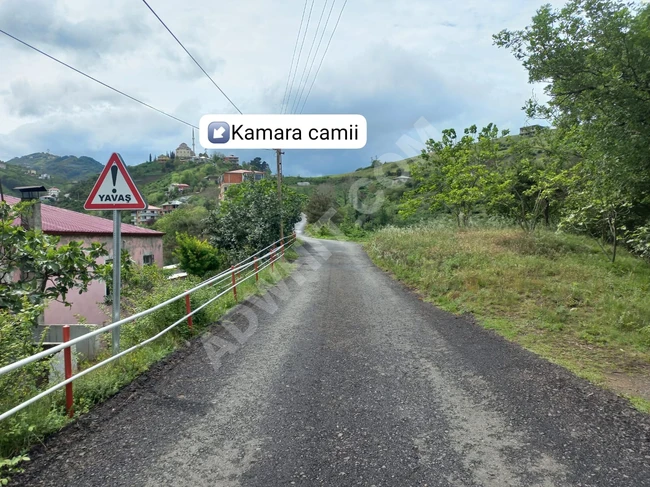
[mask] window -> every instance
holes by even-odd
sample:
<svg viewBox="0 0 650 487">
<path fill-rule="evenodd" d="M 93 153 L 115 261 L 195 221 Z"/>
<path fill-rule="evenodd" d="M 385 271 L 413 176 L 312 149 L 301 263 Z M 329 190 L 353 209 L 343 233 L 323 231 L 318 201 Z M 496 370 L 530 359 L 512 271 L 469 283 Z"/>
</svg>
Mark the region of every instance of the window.
<svg viewBox="0 0 650 487">
<path fill-rule="evenodd" d="M 147 254 L 143 256 L 143 265 L 153 265 L 154 263 L 154 256 L 151 254 Z"/>
</svg>

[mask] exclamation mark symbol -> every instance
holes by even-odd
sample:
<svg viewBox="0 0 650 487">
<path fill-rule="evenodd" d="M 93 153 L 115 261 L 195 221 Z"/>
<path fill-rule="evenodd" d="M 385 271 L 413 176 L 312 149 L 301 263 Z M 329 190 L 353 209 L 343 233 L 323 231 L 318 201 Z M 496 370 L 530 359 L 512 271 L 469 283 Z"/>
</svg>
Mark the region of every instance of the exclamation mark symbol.
<svg viewBox="0 0 650 487">
<path fill-rule="evenodd" d="M 118 167 L 115 165 L 114 164 L 111 168 L 111 172 L 113 184 L 114 188 L 113 187 L 112 193 L 114 194 L 118 191 L 115 189 L 118 171 Z"/>
</svg>

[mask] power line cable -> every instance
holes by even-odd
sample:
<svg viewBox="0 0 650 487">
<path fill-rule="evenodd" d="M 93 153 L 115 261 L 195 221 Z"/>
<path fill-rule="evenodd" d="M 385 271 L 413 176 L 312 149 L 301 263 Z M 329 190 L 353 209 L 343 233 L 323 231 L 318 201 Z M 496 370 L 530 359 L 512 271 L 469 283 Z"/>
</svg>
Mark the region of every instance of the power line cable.
<svg viewBox="0 0 650 487">
<path fill-rule="evenodd" d="M 97 83 L 148 108 L 177 121 L 194 128 L 199 128 L 194 125 L 170 114 L 136 98 L 103 82 L 68 64 L 45 52 L 12 35 L 5 31 L 0 29 L 0 33 L 1 33 L 11 38 L 29 48 L 68 68 Z"/>
<path fill-rule="evenodd" d="M 300 101 L 304 93 L 310 77 L 313 68 L 317 59 L 319 50 L 326 32 L 327 28 L 329 24 L 330 18 L 337 0 L 334 0 L 331 5 L 328 15 L 315 52 L 314 57 L 310 66 L 304 83 L 299 93 L 297 106 L 300 106 Z"/>
<path fill-rule="evenodd" d="M 321 68 L 326 55 L 328 51 L 333 37 L 336 31 L 342 16 L 343 12 L 348 0 L 345 0 L 342 7 L 333 30 L 328 41 L 327 45 L 322 57 L 315 75 L 312 81 L 312 83 L 306 96 L 300 111 L 301 115 L 305 106 Z"/>
<path fill-rule="evenodd" d="M 304 90 L 304 85 L 306 84 L 305 77 L 313 49 L 316 43 L 319 31 L 327 6 L 328 0 L 325 0 L 318 22 L 309 50 L 299 83 L 297 91 L 298 95 Z M 291 108 L 291 113 L 293 113 L 295 108 L 299 105 L 299 96 L 294 99 L 294 103 Z"/>
<path fill-rule="evenodd" d="M 291 78 L 291 74 L 293 70 L 294 62 L 297 49 L 299 41 L 305 14 L 307 6 L 308 0 L 305 0 L 298 33 L 296 39 L 293 52 L 289 73 L 281 105 L 281 110 L 284 110 L 285 103 L 289 86 L 289 83 Z"/>
<path fill-rule="evenodd" d="M 306 26 L 305 30 L 303 34 L 302 42 L 299 50 L 296 64 L 296 68 L 290 86 L 287 101 L 287 106 L 291 98 L 291 95 L 293 91 L 293 85 L 295 80 L 295 76 L 297 73 L 300 61 L 301 54 L 303 49 L 306 36 L 308 30 L 312 12 L 315 0 L 312 0 L 309 12 Z"/>
<path fill-rule="evenodd" d="M 194 62 L 208 78 L 213 84 L 239 113 L 242 114 L 241 110 L 234 103 L 214 80 L 205 70 L 200 64 L 171 30 L 154 10 L 149 4 L 146 0 L 142 0 L 143 2 L 160 22 L 170 34 L 189 56 Z"/>
</svg>

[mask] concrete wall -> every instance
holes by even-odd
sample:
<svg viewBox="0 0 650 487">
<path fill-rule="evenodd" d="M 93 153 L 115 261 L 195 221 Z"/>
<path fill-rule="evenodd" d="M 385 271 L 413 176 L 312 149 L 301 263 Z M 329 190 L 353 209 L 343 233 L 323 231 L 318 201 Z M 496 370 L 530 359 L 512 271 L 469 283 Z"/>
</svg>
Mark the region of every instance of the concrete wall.
<svg viewBox="0 0 650 487">
<path fill-rule="evenodd" d="M 44 313 L 44 325 L 79 323 L 75 315 L 79 315 L 85 319 L 87 323 L 99 325 L 110 323 L 110 308 L 100 305 L 105 301 L 106 289 L 106 283 L 98 281 L 92 281 L 88 287 L 88 291 L 80 295 L 77 289 L 72 289 L 67 298 L 72 305 L 68 307 L 58 302 L 50 302 Z M 122 244 L 123 248 L 129 251 L 132 259 L 139 265 L 143 264 L 145 255 L 153 255 L 155 265 L 162 267 L 163 263 L 163 253 L 162 236 L 124 236 Z M 104 243 L 109 253 L 109 258 L 112 257 L 112 236 L 97 236 L 92 239 L 88 236 L 79 235 L 75 236 L 61 236 L 61 244 L 65 245 L 71 241 L 83 241 L 85 245 L 95 242 Z M 99 263 L 105 263 L 105 259 L 100 259 Z"/>
</svg>

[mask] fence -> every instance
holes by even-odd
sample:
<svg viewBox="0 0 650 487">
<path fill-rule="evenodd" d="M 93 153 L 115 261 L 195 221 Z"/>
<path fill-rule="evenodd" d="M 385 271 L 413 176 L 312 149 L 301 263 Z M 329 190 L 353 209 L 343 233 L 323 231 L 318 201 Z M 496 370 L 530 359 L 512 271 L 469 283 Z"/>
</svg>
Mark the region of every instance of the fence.
<svg viewBox="0 0 650 487">
<path fill-rule="evenodd" d="M 202 282 L 193 288 L 153 307 L 71 340 L 69 336 L 69 327 L 63 327 L 64 341 L 65 342 L 0 368 L 0 376 L 64 350 L 64 361 L 65 379 L 44 391 L 5 412 L 0 415 L 1 421 L 48 395 L 64 387 L 66 388 L 66 406 L 68 413 L 72 416 L 73 397 L 72 382 L 77 379 L 159 338 L 184 322 L 191 328 L 193 315 L 226 294 L 232 291 L 237 302 L 237 285 L 255 276 L 257 282 L 260 272 L 271 265 L 273 271 L 274 261 L 283 256 L 286 249 L 291 247 L 296 241 L 295 231 L 291 236 L 277 241 L 265 248 L 255 253 L 223 272 Z M 186 315 L 153 336 L 141 342 L 73 375 L 72 370 L 71 347 L 95 336 L 112 330 L 122 325 L 136 320 L 181 299 L 185 299 L 186 309 Z M 229 285 L 218 290 L 216 295 L 195 309 L 191 310 L 189 298 L 191 293 L 195 292 L 207 286 L 216 286 L 225 282 Z"/>
</svg>

